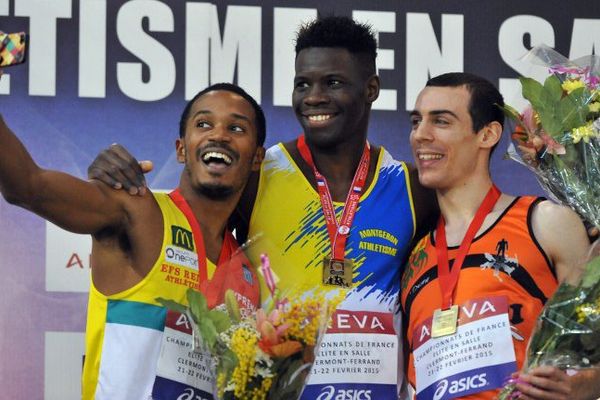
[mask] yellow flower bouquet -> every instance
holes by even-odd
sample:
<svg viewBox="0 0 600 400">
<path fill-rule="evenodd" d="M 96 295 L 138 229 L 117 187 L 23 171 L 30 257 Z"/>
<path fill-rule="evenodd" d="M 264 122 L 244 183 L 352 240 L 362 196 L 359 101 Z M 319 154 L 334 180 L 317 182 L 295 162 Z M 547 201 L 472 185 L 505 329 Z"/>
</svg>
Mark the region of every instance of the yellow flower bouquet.
<svg viewBox="0 0 600 400">
<path fill-rule="evenodd" d="M 574 209 L 588 224 L 600 228 L 600 56 L 591 56 L 571 61 L 546 46 L 539 46 L 530 51 L 528 58 L 549 68 L 550 74 L 543 84 L 525 76 L 520 78 L 524 96 L 531 104 L 521 113 L 507 105 L 504 109 L 506 114 L 517 123 L 513 138 L 516 142 L 518 151 L 512 146 L 509 150 L 509 155 L 532 170 L 544 190 L 555 200 Z M 527 357 L 523 372 L 542 365 L 550 365 L 570 370 L 598 367 L 600 363 L 600 242 L 596 242 L 581 276 L 562 283 L 545 305 L 528 344 Z M 520 382 L 518 378 L 511 378 L 498 396 L 499 400 L 507 400 L 521 398 L 515 384 Z M 579 273 L 579 266 L 573 265 L 573 273 Z"/>
<path fill-rule="evenodd" d="M 527 57 L 531 61 L 548 67 L 550 74 L 543 83 L 527 77 L 520 77 L 523 97 L 530 103 L 522 113 L 507 104 L 504 108 L 505 114 L 517 124 L 512 137 L 518 149 L 511 145 L 508 153 L 511 158 L 522 163 L 534 173 L 541 186 L 552 199 L 573 209 L 590 225 L 600 228 L 600 144 L 600 56 L 589 56 L 571 61 L 547 46 L 538 46 L 531 50 Z"/>
<path fill-rule="evenodd" d="M 342 294 L 332 299 L 327 297 L 327 292 L 317 289 L 304 292 L 288 293 L 283 298 L 274 287 L 267 306 L 245 316 L 240 310 L 235 292 L 230 289 L 226 290 L 224 303 L 210 309 L 206 297 L 194 289 L 188 289 L 188 308 L 166 300 L 158 300 L 166 307 L 186 315 L 192 322 L 195 352 L 209 356 L 206 365 L 213 379 L 213 398 L 221 400 L 231 400 L 296 399 L 300 397 L 313 362 L 315 350 L 334 310 L 343 298 Z M 263 264 L 268 264 L 268 258 L 263 255 Z"/>
</svg>

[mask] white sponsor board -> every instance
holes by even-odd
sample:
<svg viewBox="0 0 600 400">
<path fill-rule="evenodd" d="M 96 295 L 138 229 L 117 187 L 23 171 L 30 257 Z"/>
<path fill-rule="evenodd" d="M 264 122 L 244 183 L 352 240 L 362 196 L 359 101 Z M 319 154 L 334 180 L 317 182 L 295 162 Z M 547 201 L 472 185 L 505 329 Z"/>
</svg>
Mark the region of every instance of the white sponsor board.
<svg viewBox="0 0 600 400">
<path fill-rule="evenodd" d="M 52 292 L 71 292 L 84 293 L 89 291 L 90 283 L 90 271 L 91 237 L 87 235 L 76 234 L 66 231 L 51 223 L 46 221 L 46 253 L 45 260 L 46 282 L 46 290 Z"/>
</svg>

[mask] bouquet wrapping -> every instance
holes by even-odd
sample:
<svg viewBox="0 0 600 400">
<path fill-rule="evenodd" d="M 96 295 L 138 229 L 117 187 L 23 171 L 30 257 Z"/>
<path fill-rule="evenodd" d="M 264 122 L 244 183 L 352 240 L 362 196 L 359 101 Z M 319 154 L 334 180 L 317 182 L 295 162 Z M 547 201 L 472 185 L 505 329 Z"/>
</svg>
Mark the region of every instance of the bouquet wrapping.
<svg viewBox="0 0 600 400">
<path fill-rule="evenodd" d="M 213 398 L 221 400 L 239 399 L 243 400 L 282 399 L 296 399 L 300 397 L 314 360 L 315 351 L 337 304 L 343 300 L 343 292 L 331 299 L 326 291 L 316 290 L 288 292 L 284 298 L 276 288 L 267 257 L 263 255 L 261 269 L 266 276 L 266 281 L 271 295 L 264 308 L 249 312 L 240 307 L 235 291 L 227 289 L 224 294 L 224 303 L 216 305 L 210 305 L 205 294 L 192 289 L 188 290 L 188 308 L 170 301 L 158 299 L 163 305 L 186 316 L 192 324 L 194 351 L 204 356 L 206 369 L 210 372 Z"/>
<path fill-rule="evenodd" d="M 520 78 L 524 96 L 531 104 L 521 113 L 507 105 L 504 109 L 507 116 L 517 124 L 512 137 L 515 143 L 509 147 L 509 156 L 533 171 L 541 186 L 552 199 L 575 210 L 591 226 L 600 227 L 600 56 L 590 56 L 571 61 L 546 46 L 540 46 L 533 49 L 526 57 L 536 63 L 548 67 L 550 74 L 543 84 L 530 78 Z M 600 362 L 600 244 L 596 241 L 582 270 L 579 266 L 573 266 L 573 271 L 579 276 L 562 283 L 544 307 L 528 344 L 527 358 L 523 367 L 524 373 L 540 365 L 551 365 L 567 370 L 597 367 Z M 513 399 L 519 396 L 516 386 L 518 379 L 508 379 L 507 384 L 500 393 L 498 399 Z"/>
<path fill-rule="evenodd" d="M 600 145 L 600 56 L 590 56 L 571 61 L 546 46 L 534 47 L 527 56 L 533 62 L 547 66 L 550 74 L 543 83 L 524 77 L 520 78 L 523 96 L 531 104 L 521 113 L 506 104 L 504 108 L 506 115 L 516 123 L 516 129 L 512 136 L 518 150 L 511 144 L 508 153 L 510 157 L 524 165 L 534 173 L 541 186 L 552 199 L 573 209 L 590 224 L 600 228 Z"/>
</svg>

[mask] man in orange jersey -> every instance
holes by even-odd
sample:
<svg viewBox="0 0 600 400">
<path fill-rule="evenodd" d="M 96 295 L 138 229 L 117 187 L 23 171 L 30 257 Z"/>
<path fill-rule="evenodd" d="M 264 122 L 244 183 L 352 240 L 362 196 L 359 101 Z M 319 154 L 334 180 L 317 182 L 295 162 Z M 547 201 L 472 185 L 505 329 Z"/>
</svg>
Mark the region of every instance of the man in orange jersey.
<svg viewBox="0 0 600 400">
<path fill-rule="evenodd" d="M 243 253 L 236 252 L 237 244 L 226 226 L 251 172 L 258 170 L 264 154 L 265 120 L 261 109 L 251 97 L 238 87 L 230 84 L 216 84 L 202 91 L 188 103 L 181 117 L 179 137 L 176 141 L 177 160 L 184 165 L 178 188 L 170 194 L 148 192 L 141 196 L 132 196 L 99 183 L 84 181 L 63 173 L 41 169 L 36 165 L 23 145 L 0 118 L 0 191 L 9 202 L 28 209 L 70 231 L 91 234 L 93 239 L 91 259 L 92 275 L 86 334 L 86 354 L 83 376 L 83 400 L 119 400 L 176 399 L 184 394 L 198 398 L 210 398 L 210 379 L 197 364 L 198 356 L 191 351 L 191 333 L 176 340 L 171 335 L 189 325 L 157 303 L 158 296 L 185 305 L 187 288 L 200 286 L 208 294 L 227 277 L 234 276 L 235 289 L 241 307 L 253 309 L 259 302 L 258 281 Z M 181 364 L 189 366 L 182 371 Z"/>
<path fill-rule="evenodd" d="M 502 134 L 504 118 L 500 106 L 504 104 L 501 95 L 491 83 L 480 77 L 465 73 L 449 73 L 431 79 L 418 96 L 414 110 L 410 114 L 412 128 L 410 140 L 421 184 L 435 190 L 441 213 L 437 228 L 421 239 L 413 250 L 403 277 L 401 301 L 407 322 L 406 340 L 409 344 L 409 379 L 420 399 L 447 399 L 451 398 L 492 399 L 508 377 L 523 365 L 527 343 L 540 311 L 559 283 L 573 276 L 572 270 L 584 260 L 589 248 L 585 229 L 575 212 L 537 197 L 515 197 L 501 193 L 493 183 L 489 171 L 489 159 Z M 521 382 L 517 386 L 523 399 L 592 399 L 600 396 L 600 386 L 597 371 L 590 370 L 571 375 L 555 366 L 542 366 L 519 376 Z"/>
</svg>

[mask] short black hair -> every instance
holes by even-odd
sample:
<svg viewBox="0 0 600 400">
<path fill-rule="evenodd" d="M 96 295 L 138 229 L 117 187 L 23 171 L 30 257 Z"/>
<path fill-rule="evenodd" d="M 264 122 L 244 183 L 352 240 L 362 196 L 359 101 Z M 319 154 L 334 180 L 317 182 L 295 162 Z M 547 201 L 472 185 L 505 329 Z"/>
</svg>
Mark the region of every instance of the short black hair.
<svg viewBox="0 0 600 400">
<path fill-rule="evenodd" d="M 357 22 L 350 18 L 342 16 L 328 16 L 311 21 L 301 26 L 297 35 L 295 47 L 296 56 L 304 49 L 315 47 L 323 47 L 342 48 L 355 55 L 366 55 L 370 65 L 368 65 L 370 73 L 375 73 L 376 68 L 375 63 L 377 55 L 377 42 L 374 31 L 370 25 Z"/>
<path fill-rule="evenodd" d="M 460 72 L 453 72 L 440 75 L 432 78 L 427 81 L 426 86 L 431 87 L 456 87 L 465 86 L 470 94 L 469 111 L 472 121 L 474 131 L 477 132 L 490 123 L 495 121 L 500 123 L 503 128 L 504 124 L 504 114 L 502 110 L 504 103 L 503 97 L 496 87 L 489 81 L 479 76 L 470 73 Z"/>
<path fill-rule="evenodd" d="M 180 138 L 184 138 L 187 120 L 188 120 L 191 108 L 195 101 L 207 93 L 213 91 L 228 91 L 239 95 L 247 101 L 253 108 L 255 112 L 255 120 L 257 135 L 257 143 L 259 146 L 263 146 L 266 138 L 266 120 L 263 110 L 253 97 L 240 87 L 234 84 L 228 83 L 218 83 L 209 86 L 197 93 L 186 105 L 180 119 L 179 128 L 179 134 Z"/>
</svg>

